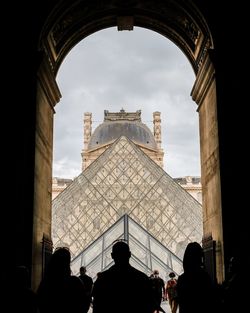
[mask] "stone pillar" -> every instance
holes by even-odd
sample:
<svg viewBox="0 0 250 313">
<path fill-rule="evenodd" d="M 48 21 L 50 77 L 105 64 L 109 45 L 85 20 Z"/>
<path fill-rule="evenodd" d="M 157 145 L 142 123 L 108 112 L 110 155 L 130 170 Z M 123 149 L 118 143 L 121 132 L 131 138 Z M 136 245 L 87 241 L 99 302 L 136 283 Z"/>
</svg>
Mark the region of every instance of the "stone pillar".
<svg viewBox="0 0 250 313">
<path fill-rule="evenodd" d="M 153 133 L 157 144 L 157 148 L 160 149 L 161 149 L 161 119 L 160 117 L 161 113 L 159 112 L 153 112 L 153 119 L 154 129 L 154 133 Z"/>
<path fill-rule="evenodd" d="M 84 115 L 84 149 L 83 149 L 81 154 L 82 158 L 82 172 L 87 166 L 87 160 L 85 160 L 86 156 L 86 153 L 85 153 L 88 148 L 88 146 L 92 133 L 92 113 L 88 112 L 85 112 Z"/>
<path fill-rule="evenodd" d="M 44 238 L 46 238 L 46 242 L 51 242 L 51 214 L 52 192 L 52 177 L 53 145 L 53 137 L 54 107 L 57 102 L 59 102 L 61 95 L 55 80 L 55 76 L 46 57 L 44 58 L 38 71 L 37 96 L 36 126 L 35 141 L 35 172 L 34 195 L 33 237 L 32 276 L 32 285 L 35 291 L 41 279 L 43 271 L 43 262 L 44 258 L 43 254 L 44 250 Z"/>
<path fill-rule="evenodd" d="M 217 281 L 221 283 L 224 278 L 223 241 L 222 217 L 221 198 L 220 168 L 219 159 L 218 121 L 217 120 L 217 109 L 216 88 L 214 67 L 211 61 L 208 52 L 203 61 L 197 74 L 196 80 L 191 93 L 192 98 L 198 105 L 200 136 L 201 171 L 201 175 L 203 207 L 203 225 L 204 239 L 210 236 L 216 241 L 216 267 Z"/>
</svg>

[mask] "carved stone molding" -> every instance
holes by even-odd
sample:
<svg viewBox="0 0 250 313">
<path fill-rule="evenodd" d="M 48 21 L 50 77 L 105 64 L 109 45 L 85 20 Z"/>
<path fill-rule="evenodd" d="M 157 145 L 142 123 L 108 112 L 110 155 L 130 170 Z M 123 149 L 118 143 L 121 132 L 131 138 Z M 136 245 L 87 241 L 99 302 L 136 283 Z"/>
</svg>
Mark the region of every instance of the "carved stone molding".
<svg viewBox="0 0 250 313">
<path fill-rule="evenodd" d="M 43 92 L 46 97 L 51 108 L 54 110 L 54 106 L 60 101 L 61 95 L 60 91 L 56 82 L 55 77 L 48 60 L 47 58 L 44 58 L 42 62 L 38 71 L 38 82 L 40 85 Z"/>
<path fill-rule="evenodd" d="M 45 50 L 47 54 L 54 72 L 56 72 L 67 53 L 81 40 L 87 36 L 99 30 L 109 27 L 118 26 L 118 29 L 127 29 L 132 30 L 134 26 L 144 27 L 157 32 L 167 37 L 180 47 L 189 59 L 196 73 L 197 72 L 201 57 L 205 53 L 204 47 L 210 48 L 210 35 L 209 30 L 201 14 L 191 2 L 187 1 L 173 1 L 169 0 L 163 1 L 158 0 L 152 1 L 146 0 L 120 1 L 116 0 L 102 1 L 95 0 L 87 1 L 72 1 L 67 8 L 58 6 L 51 15 L 45 26 L 41 38 L 40 47 Z M 204 44 L 209 42 L 208 47 Z"/>
<path fill-rule="evenodd" d="M 214 67 L 210 59 L 208 51 L 206 51 L 205 55 L 204 60 L 201 65 L 197 74 L 195 82 L 191 92 L 192 99 L 200 106 L 202 104 L 203 100 L 206 95 L 207 91 L 208 91 L 211 84 L 214 79 L 215 72 Z M 199 111 L 199 106 L 197 110 Z"/>
</svg>

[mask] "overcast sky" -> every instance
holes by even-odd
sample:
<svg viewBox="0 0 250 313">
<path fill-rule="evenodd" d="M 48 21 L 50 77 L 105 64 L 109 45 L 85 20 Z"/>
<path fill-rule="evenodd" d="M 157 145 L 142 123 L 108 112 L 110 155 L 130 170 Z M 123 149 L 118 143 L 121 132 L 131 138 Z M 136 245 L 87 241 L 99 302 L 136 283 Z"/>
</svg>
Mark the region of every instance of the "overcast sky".
<svg viewBox="0 0 250 313">
<path fill-rule="evenodd" d="M 73 178 L 79 175 L 81 171 L 81 151 L 83 147 L 83 118 L 84 112 L 92 112 L 93 130 L 104 120 L 104 110 L 117 113 L 121 108 L 129 112 L 141 110 L 142 120 L 152 131 L 153 127 L 152 118 L 154 111 L 160 111 L 162 123 L 162 145 L 165 152 L 164 161 L 164 170 L 173 177 L 188 176 L 200 176 L 200 161 L 199 134 L 197 106 L 191 98 L 190 94 L 195 78 L 191 65 L 182 51 L 169 40 L 156 32 L 136 27 L 133 31 L 124 31 L 118 32 L 116 28 L 111 28 L 100 31 L 86 38 L 73 48 L 67 56 L 61 66 L 56 79 L 62 95 L 61 101 L 57 104 L 54 125 L 53 176 L 67 178 Z"/>
</svg>

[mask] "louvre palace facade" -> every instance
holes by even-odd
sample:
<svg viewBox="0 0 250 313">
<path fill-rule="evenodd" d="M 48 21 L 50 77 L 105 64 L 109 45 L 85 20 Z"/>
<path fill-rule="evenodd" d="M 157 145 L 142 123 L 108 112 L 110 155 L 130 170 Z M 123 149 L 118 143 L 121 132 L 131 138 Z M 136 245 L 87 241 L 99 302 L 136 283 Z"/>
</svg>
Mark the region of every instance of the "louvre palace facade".
<svg viewBox="0 0 250 313">
<path fill-rule="evenodd" d="M 161 147 L 161 125 L 160 112 L 153 112 L 153 132 L 141 120 L 141 111 L 127 112 L 123 109 L 118 112 L 104 111 L 104 121 L 92 133 L 92 113 L 84 113 L 84 147 L 82 151 L 82 171 L 80 175 L 72 180 L 60 178 L 53 178 L 53 188 L 54 198 L 52 204 L 52 238 L 54 246 L 68 246 L 72 254 L 72 271 L 77 274 L 81 265 L 87 266 L 90 273 L 94 278 L 96 273 L 109 267 L 113 263 L 110 254 L 113 242 L 118 239 L 124 239 L 129 242 L 132 254 L 131 263 L 136 267 L 148 274 L 156 267 L 164 277 L 171 271 L 175 271 L 178 275 L 182 270 L 182 258 L 187 242 L 194 241 L 202 242 L 202 221 L 201 186 L 199 177 L 185 177 L 172 179 L 163 169 L 163 159 L 164 153 Z"/>
</svg>

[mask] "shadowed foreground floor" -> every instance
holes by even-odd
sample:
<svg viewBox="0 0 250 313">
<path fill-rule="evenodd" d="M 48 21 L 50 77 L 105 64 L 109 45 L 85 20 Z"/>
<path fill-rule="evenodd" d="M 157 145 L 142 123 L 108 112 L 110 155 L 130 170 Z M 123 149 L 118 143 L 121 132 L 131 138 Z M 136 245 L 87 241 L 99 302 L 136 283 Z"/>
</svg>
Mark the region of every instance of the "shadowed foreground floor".
<svg viewBox="0 0 250 313">
<path fill-rule="evenodd" d="M 163 301 L 161 306 L 166 313 L 171 313 L 170 306 L 169 308 L 169 303 L 167 301 Z M 92 313 L 92 309 L 90 307 L 90 311 L 89 309 L 88 313 Z M 177 313 L 180 311 L 178 310 L 177 310 Z"/>
</svg>

